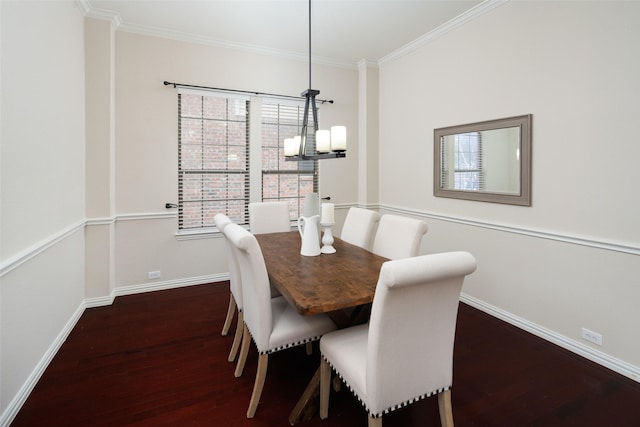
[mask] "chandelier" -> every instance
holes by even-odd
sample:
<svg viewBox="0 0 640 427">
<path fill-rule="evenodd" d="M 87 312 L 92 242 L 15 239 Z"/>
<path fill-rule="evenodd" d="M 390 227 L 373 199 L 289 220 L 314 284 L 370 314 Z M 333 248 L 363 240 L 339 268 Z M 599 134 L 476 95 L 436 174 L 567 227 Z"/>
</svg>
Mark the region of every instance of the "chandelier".
<svg viewBox="0 0 640 427">
<path fill-rule="evenodd" d="M 316 97 L 321 91 L 311 88 L 311 0 L 309 1 L 309 88 L 300 94 L 305 98 L 305 103 L 301 133 L 293 138 L 286 138 L 284 141 L 284 147 L 285 159 L 289 161 L 296 161 L 326 159 L 331 158 L 342 158 L 346 157 L 346 126 L 334 126 L 329 130 L 319 130 L 317 115 Z M 315 149 L 313 153 L 308 154 L 308 148 L 313 145 L 308 143 L 313 139 L 315 142 Z M 312 114 L 313 123 L 312 130 L 309 127 L 309 115 Z"/>
</svg>

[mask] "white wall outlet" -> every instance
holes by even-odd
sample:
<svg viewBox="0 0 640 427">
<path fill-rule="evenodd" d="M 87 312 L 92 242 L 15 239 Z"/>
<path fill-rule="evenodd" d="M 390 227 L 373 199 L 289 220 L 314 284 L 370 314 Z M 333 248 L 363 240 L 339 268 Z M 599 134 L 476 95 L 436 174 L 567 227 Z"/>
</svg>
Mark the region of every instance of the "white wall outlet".
<svg viewBox="0 0 640 427">
<path fill-rule="evenodd" d="M 148 279 L 156 279 L 161 277 L 161 272 L 159 271 L 150 271 L 152 272 L 148 272 Z"/>
<path fill-rule="evenodd" d="M 602 346 L 602 335 L 600 334 L 585 328 L 582 328 L 582 338 L 593 343 L 597 345 Z"/>
</svg>

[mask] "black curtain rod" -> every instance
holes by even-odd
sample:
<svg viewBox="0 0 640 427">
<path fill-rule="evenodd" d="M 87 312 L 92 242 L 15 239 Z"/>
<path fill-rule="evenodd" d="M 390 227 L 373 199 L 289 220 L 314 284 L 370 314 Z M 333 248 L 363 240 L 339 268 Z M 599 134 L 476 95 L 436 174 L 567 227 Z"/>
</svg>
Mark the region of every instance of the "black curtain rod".
<svg viewBox="0 0 640 427">
<path fill-rule="evenodd" d="M 173 85 L 174 89 L 179 86 L 189 88 L 204 89 L 221 91 L 238 93 L 242 93 L 256 95 L 261 95 L 274 97 L 301 100 L 306 98 L 301 96 L 300 97 L 259 92 L 242 90 L 228 89 L 194 85 L 175 83 L 164 81 L 164 86 Z M 317 99 L 317 101 L 323 103 L 321 104 L 328 103 L 332 104 L 335 102 L 333 100 L 329 100 Z"/>
</svg>

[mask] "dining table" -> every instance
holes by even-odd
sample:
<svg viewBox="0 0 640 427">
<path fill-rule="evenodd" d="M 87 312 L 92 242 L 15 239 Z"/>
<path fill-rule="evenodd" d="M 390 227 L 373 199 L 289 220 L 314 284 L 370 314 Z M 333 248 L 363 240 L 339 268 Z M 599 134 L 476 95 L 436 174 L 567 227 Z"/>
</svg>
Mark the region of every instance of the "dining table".
<svg viewBox="0 0 640 427">
<path fill-rule="evenodd" d="M 313 256 L 304 256 L 300 254 L 301 238 L 299 231 L 261 234 L 255 236 L 261 248 L 270 282 L 301 315 L 313 315 L 323 313 L 328 314 L 340 329 L 361 322 L 362 308 L 367 307 L 372 303 L 381 266 L 388 259 L 334 237 L 333 245 L 336 253 Z M 320 376 L 318 368 L 302 395 L 294 407 L 289 417 L 290 424 L 294 425 L 317 414 Z"/>
</svg>

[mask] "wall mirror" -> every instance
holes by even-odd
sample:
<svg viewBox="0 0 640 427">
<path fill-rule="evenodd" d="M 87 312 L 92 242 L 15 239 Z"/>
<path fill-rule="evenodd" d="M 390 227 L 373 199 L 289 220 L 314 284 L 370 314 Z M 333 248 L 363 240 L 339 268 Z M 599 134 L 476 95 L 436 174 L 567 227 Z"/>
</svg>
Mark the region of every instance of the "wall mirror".
<svg viewBox="0 0 640 427">
<path fill-rule="evenodd" d="M 434 134 L 434 196 L 478 201 L 531 206 L 531 115 L 513 117 L 435 129 Z"/>
</svg>

